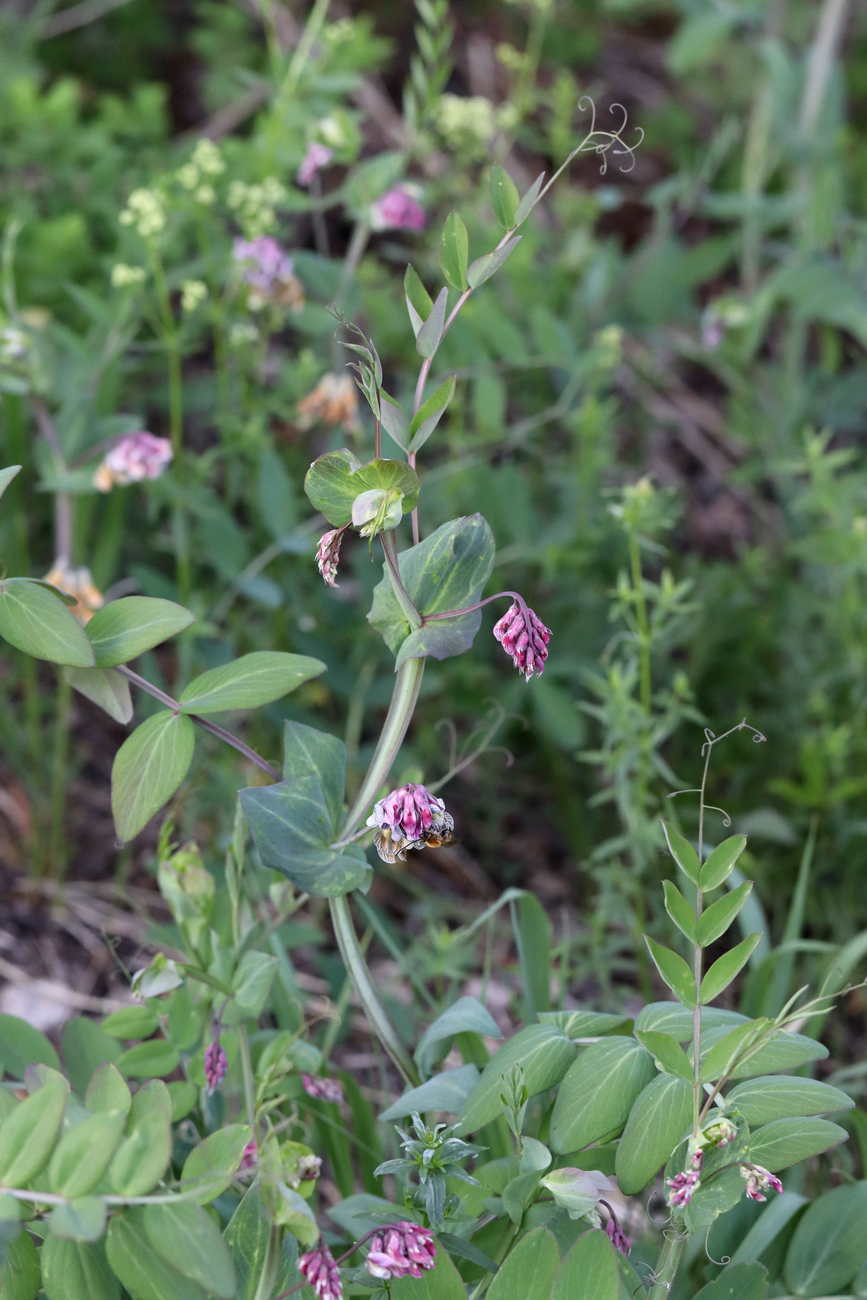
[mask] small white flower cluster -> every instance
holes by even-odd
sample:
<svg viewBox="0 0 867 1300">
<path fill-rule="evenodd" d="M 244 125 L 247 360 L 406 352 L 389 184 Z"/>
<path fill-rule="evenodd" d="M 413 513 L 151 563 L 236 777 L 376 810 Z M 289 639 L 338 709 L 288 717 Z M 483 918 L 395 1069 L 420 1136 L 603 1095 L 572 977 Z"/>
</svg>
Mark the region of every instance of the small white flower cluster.
<svg viewBox="0 0 867 1300">
<path fill-rule="evenodd" d="M 356 36 L 355 21 L 351 18 L 346 17 L 324 25 L 321 37 L 323 45 L 334 47 L 352 42 Z"/>
<path fill-rule="evenodd" d="M 212 178 L 222 174 L 225 170 L 225 163 L 217 146 L 210 139 L 204 138 L 197 142 L 190 159 L 177 170 L 176 177 L 182 187 L 188 191 L 196 201 L 206 206 L 213 204 L 216 198 L 216 191 L 207 178 Z"/>
<path fill-rule="evenodd" d="M 14 326 L 6 326 L 0 330 L 0 362 L 4 362 L 21 360 L 26 355 L 29 345 L 27 336 L 24 331 Z"/>
<path fill-rule="evenodd" d="M 116 288 L 130 287 L 141 283 L 145 280 L 146 274 L 144 267 L 131 265 L 124 263 L 117 263 L 111 267 L 110 279 L 111 285 Z"/>
<path fill-rule="evenodd" d="M 255 325 L 247 321 L 238 321 L 231 324 L 228 334 L 228 340 L 231 347 L 241 347 L 256 342 L 259 337 L 259 332 Z"/>
<path fill-rule="evenodd" d="M 144 188 L 137 188 L 129 195 L 126 206 L 121 212 L 119 220 L 122 225 L 133 227 L 144 240 L 152 239 L 162 232 L 166 224 L 166 211 L 163 196 L 155 190 Z"/>
<path fill-rule="evenodd" d="M 183 282 L 181 286 L 181 307 L 183 312 L 191 313 L 207 298 L 207 286 L 202 280 L 190 279 Z"/>
<path fill-rule="evenodd" d="M 230 184 L 227 197 L 228 206 L 236 215 L 248 238 L 255 238 L 266 233 L 274 228 L 277 218 L 277 208 L 285 201 L 287 194 L 285 187 L 275 177 L 267 177 L 263 182 L 251 184 L 237 180 Z"/>
<path fill-rule="evenodd" d="M 486 150 L 496 131 L 497 123 L 494 106 L 487 98 L 480 96 L 465 97 L 452 94 L 444 94 L 440 96 L 437 118 L 437 126 L 447 145 L 455 152 L 473 156 L 481 156 Z"/>
</svg>

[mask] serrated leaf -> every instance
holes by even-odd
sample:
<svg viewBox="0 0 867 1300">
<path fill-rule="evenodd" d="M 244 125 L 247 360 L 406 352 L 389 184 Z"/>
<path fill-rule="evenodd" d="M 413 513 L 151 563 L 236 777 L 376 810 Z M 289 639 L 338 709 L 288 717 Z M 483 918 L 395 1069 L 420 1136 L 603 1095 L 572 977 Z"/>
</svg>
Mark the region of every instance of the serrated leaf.
<svg viewBox="0 0 867 1300">
<path fill-rule="evenodd" d="M 142 1222 L 146 1236 L 155 1252 L 191 1281 L 222 1300 L 234 1300 L 236 1284 L 235 1270 L 231 1255 L 214 1219 L 198 1205 L 186 1201 L 171 1205 L 149 1205 L 143 1208 Z"/>
<path fill-rule="evenodd" d="M 69 1241 L 50 1235 L 43 1244 L 40 1254 L 43 1286 L 48 1300 L 120 1300 L 120 1284 L 109 1268 L 103 1245 L 98 1243 L 88 1244 Z"/>
<path fill-rule="evenodd" d="M 19 465 L 13 465 L 0 469 L 0 497 L 2 497 L 8 487 L 23 467 Z"/>
<path fill-rule="evenodd" d="M 188 717 L 166 710 L 154 715 L 138 726 L 118 750 L 112 767 L 111 796 L 112 810 L 118 836 L 123 842 L 132 839 L 173 795 L 187 774 L 195 748 L 195 727 Z"/>
<path fill-rule="evenodd" d="M 133 708 L 129 682 L 118 673 L 111 669 L 91 668 L 72 668 L 68 667 L 63 669 L 63 676 L 72 687 L 111 716 L 116 721 L 125 725 L 133 718 Z"/>
<path fill-rule="evenodd" d="M 696 932 L 696 914 L 676 885 L 671 880 L 664 880 L 663 887 L 666 911 L 681 931 L 691 942 L 695 942 Z"/>
<path fill-rule="evenodd" d="M 786 1284 L 798 1296 L 827 1296 L 840 1292 L 864 1263 L 864 1225 L 867 1220 L 867 1180 L 837 1187 L 823 1194 L 809 1206 L 797 1225 L 787 1251 L 784 1268 Z"/>
<path fill-rule="evenodd" d="M 670 1035 L 653 1031 L 636 1031 L 636 1037 L 653 1057 L 658 1068 L 669 1074 L 691 1081 L 693 1076 L 691 1061 L 684 1050 Z"/>
<path fill-rule="evenodd" d="M 19 1103 L 0 1125 L 0 1185 L 15 1188 L 26 1188 L 47 1162 L 59 1133 L 69 1092 L 69 1085 L 63 1076 L 49 1067 L 41 1066 L 43 1082 L 29 1097 Z"/>
<path fill-rule="evenodd" d="M 853 1100 L 843 1091 L 829 1084 L 806 1078 L 771 1075 L 757 1077 L 736 1085 L 726 1096 L 726 1104 L 737 1108 L 750 1125 L 755 1126 L 780 1118 L 818 1115 L 847 1110 L 854 1106 Z"/>
<path fill-rule="evenodd" d="M 655 1073 L 652 1058 L 644 1048 L 632 1038 L 612 1036 L 590 1045 L 580 1051 L 559 1085 L 550 1124 L 550 1142 L 555 1152 L 564 1153 L 582 1148 L 620 1130 L 626 1122 L 632 1105 Z"/>
<path fill-rule="evenodd" d="M 753 888 L 752 882 L 746 881 L 705 909 L 698 924 L 698 940 L 702 947 L 708 946 L 721 936 L 729 928 L 746 901 Z"/>
<path fill-rule="evenodd" d="M 721 957 L 710 967 L 701 982 L 700 999 L 702 1003 L 711 1002 L 729 985 L 749 959 L 760 939 L 760 933 L 750 935 Z"/>
<path fill-rule="evenodd" d="M 692 1118 L 692 1088 L 685 1080 L 666 1074 L 659 1075 L 648 1084 L 633 1105 L 616 1153 L 615 1170 L 618 1182 L 625 1195 L 633 1195 L 640 1192 L 665 1163 L 690 1129 Z"/>
<path fill-rule="evenodd" d="M 229 1185 L 238 1171 L 244 1149 L 253 1136 L 251 1127 L 246 1124 L 232 1124 L 216 1131 L 193 1149 L 183 1167 L 181 1182 L 183 1189 L 195 1203 L 203 1205 L 215 1200 Z"/>
<path fill-rule="evenodd" d="M 36 658 L 74 667 L 93 667 L 95 662 L 92 648 L 83 628 L 57 594 L 41 583 L 22 578 L 11 578 L 0 582 L 0 636 L 18 649 Z"/>
<path fill-rule="evenodd" d="M 479 288 L 497 273 L 524 237 L 516 234 L 506 241 L 503 245 L 476 259 L 470 265 L 467 272 L 467 279 L 470 287 L 475 290 Z"/>
<path fill-rule="evenodd" d="M 106 1241 L 106 1253 L 111 1268 L 134 1300 L 200 1300 L 207 1300 L 206 1292 L 190 1279 L 185 1278 L 154 1249 L 144 1229 L 142 1207 L 133 1207 L 113 1216 L 109 1225 Z"/>
<path fill-rule="evenodd" d="M 700 880 L 701 888 L 706 891 L 716 888 L 723 883 L 731 872 L 747 842 L 746 837 L 741 834 L 727 838 L 710 853 L 701 867 Z"/>
<path fill-rule="evenodd" d="M 645 943 L 661 977 L 686 1007 L 695 1006 L 695 979 L 692 971 L 684 959 L 672 950 L 652 940 L 649 936 L 645 936 Z"/>
<path fill-rule="evenodd" d="M 663 823 L 663 829 L 670 855 L 683 873 L 695 884 L 699 884 L 700 874 L 700 866 L 696 850 L 678 830 Z"/>
<path fill-rule="evenodd" d="M 467 1101 L 459 1127 L 460 1132 L 465 1133 L 479 1129 L 503 1112 L 501 1097 L 504 1076 L 518 1066 L 521 1070 L 524 1083 L 531 1097 L 560 1082 L 574 1059 L 577 1049 L 571 1041 L 554 1027 L 546 1024 L 535 1024 L 518 1031 L 488 1062 L 476 1086 Z"/>
<path fill-rule="evenodd" d="M 844 1128 L 828 1120 L 811 1117 L 775 1119 L 752 1132 L 749 1143 L 749 1159 L 773 1172 L 785 1169 L 846 1140 L 848 1135 Z"/>
<path fill-rule="evenodd" d="M 477 514 L 453 520 L 442 525 L 420 543 L 399 554 L 398 561 L 402 581 L 416 607 L 421 613 L 430 614 L 464 607 L 478 600 L 493 568 L 494 558 L 494 538 L 485 519 Z M 440 660 L 461 653 L 471 646 L 481 623 L 480 611 L 441 621 L 432 622 L 413 632 L 397 602 L 388 575 L 384 574 L 374 593 L 368 620 L 377 629 L 396 656 L 396 668 L 411 658 L 429 655 Z"/>
<path fill-rule="evenodd" d="M 282 652 L 260 651 L 247 654 L 232 662 L 201 674 L 185 687 L 178 699 L 183 711 L 190 714 L 209 714 L 224 711 L 258 708 L 284 696 L 325 671 L 326 666 L 322 661 L 307 656 Z"/>
<path fill-rule="evenodd" d="M 84 629 L 93 649 L 95 663 L 98 668 L 106 668 L 125 663 L 178 634 L 194 622 L 196 617 L 188 610 L 171 600 L 132 596 L 109 602 L 94 614 Z"/>
<path fill-rule="evenodd" d="M 456 382 L 455 377 L 451 376 L 423 403 L 413 417 L 409 427 L 410 439 L 408 450 L 414 453 L 420 450 L 434 431 L 453 398 Z"/>
<path fill-rule="evenodd" d="M 514 182 L 507 172 L 500 165 L 494 165 L 490 172 L 490 193 L 492 206 L 496 219 L 505 230 L 513 229 L 516 224 L 516 215 L 519 203 L 519 194 Z"/>
<path fill-rule="evenodd" d="M 450 285 L 462 292 L 467 286 L 468 246 L 468 233 L 465 225 L 458 212 L 452 212 L 446 220 L 441 238 L 441 265 L 445 278 Z"/>
<path fill-rule="evenodd" d="M 423 358 L 430 360 L 435 354 L 443 336 L 448 298 L 448 290 L 444 287 L 439 293 L 427 317 L 418 332 L 416 339 L 416 349 Z"/>
</svg>

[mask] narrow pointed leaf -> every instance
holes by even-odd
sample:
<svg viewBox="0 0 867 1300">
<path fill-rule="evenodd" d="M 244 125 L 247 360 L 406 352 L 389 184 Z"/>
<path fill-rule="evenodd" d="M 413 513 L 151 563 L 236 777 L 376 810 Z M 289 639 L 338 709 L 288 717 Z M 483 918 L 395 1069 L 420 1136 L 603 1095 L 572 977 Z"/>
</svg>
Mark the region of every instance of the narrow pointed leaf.
<svg viewBox="0 0 867 1300">
<path fill-rule="evenodd" d="M 518 227 L 524 222 L 537 203 L 545 180 L 545 172 L 541 172 L 536 178 L 532 184 L 522 197 L 517 207 L 514 217 L 514 226 Z"/>
<path fill-rule="evenodd" d="M 516 215 L 520 199 L 519 194 L 514 182 L 507 172 L 500 165 L 495 165 L 491 168 L 490 177 L 490 191 L 492 207 L 496 218 L 500 225 L 506 230 L 514 229 L 516 223 Z"/>
<path fill-rule="evenodd" d="M 2 497 L 7 488 L 20 471 L 22 467 L 19 465 L 13 465 L 0 469 L 0 497 Z"/>
<path fill-rule="evenodd" d="M 462 291 L 467 287 L 468 243 L 468 233 L 465 225 L 458 212 L 452 212 L 447 218 L 443 231 L 441 245 L 441 263 L 444 275 L 448 283 L 457 290 Z"/>
<path fill-rule="evenodd" d="M 185 713 L 206 715 L 223 711 L 258 708 L 284 696 L 325 671 L 325 663 L 307 656 L 281 652 L 258 651 L 247 654 L 230 663 L 208 671 L 196 678 L 180 693 L 179 702 Z"/>
<path fill-rule="evenodd" d="M 704 977 L 701 984 L 700 999 L 702 1003 L 711 1002 L 729 985 L 749 959 L 761 937 L 757 932 L 748 936 L 727 953 L 714 962 Z"/>
<path fill-rule="evenodd" d="M 663 980 L 686 1006 L 694 1006 L 696 1000 L 694 975 L 685 960 L 672 950 L 645 936 L 645 942 L 652 958 Z"/>
<path fill-rule="evenodd" d="M 477 289 L 489 280 L 503 265 L 521 241 L 522 236 L 516 234 L 500 247 L 474 260 L 468 268 L 467 277 L 471 289 Z"/>
<path fill-rule="evenodd" d="M 681 892 L 672 881 L 666 880 L 663 884 L 666 910 L 671 918 L 682 932 L 690 941 L 694 941 L 696 936 L 696 919 L 695 912 Z"/>
<path fill-rule="evenodd" d="M 454 376 L 450 376 L 422 405 L 413 417 L 409 430 L 411 437 L 408 450 L 412 452 L 418 452 L 435 430 L 440 420 L 445 413 L 454 395 L 456 381 Z"/>
<path fill-rule="evenodd" d="M 429 314 L 420 329 L 416 339 L 416 347 L 419 354 L 426 359 L 432 359 L 438 348 L 443 335 L 448 298 L 448 290 L 444 287 L 438 295 Z"/>
<path fill-rule="evenodd" d="M 704 947 L 712 943 L 722 935 L 729 928 L 746 901 L 753 888 L 752 882 L 745 881 L 729 893 L 717 900 L 705 909 L 698 924 L 698 941 Z"/>
<path fill-rule="evenodd" d="M 689 1058 L 683 1048 L 670 1035 L 652 1031 L 636 1031 L 636 1037 L 653 1057 L 657 1066 L 665 1072 L 687 1080 L 692 1080 L 692 1066 Z"/>
<path fill-rule="evenodd" d="M 702 865 L 700 878 L 701 888 L 705 890 L 711 890 L 722 884 L 731 872 L 746 845 L 746 836 L 736 835 L 726 839 L 713 850 Z"/>
<path fill-rule="evenodd" d="M 698 884 L 700 876 L 700 867 L 697 853 L 693 846 L 674 828 L 663 823 L 663 829 L 669 851 L 676 864 L 693 883 Z"/>
</svg>

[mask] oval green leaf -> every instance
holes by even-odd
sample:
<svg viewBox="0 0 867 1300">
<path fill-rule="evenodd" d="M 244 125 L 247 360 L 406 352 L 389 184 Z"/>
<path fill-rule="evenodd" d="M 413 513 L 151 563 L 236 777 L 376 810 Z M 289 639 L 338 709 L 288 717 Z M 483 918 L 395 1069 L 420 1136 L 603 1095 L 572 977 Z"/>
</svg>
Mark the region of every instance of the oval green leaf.
<svg viewBox="0 0 867 1300">
<path fill-rule="evenodd" d="M 47 1162 L 59 1133 L 69 1092 L 69 1085 L 63 1076 L 48 1067 L 42 1066 L 44 1083 L 22 1102 L 0 1123 L 0 1185 L 24 1189 Z"/>
<path fill-rule="evenodd" d="M 109 1264 L 133 1300 L 196 1300 L 206 1300 L 207 1293 L 195 1283 L 181 1274 L 154 1249 L 144 1229 L 142 1208 L 136 1207 L 114 1216 L 110 1222 L 106 1240 L 106 1251 Z"/>
<path fill-rule="evenodd" d="M 771 1075 L 757 1077 L 736 1085 L 727 1095 L 726 1104 L 737 1108 L 750 1125 L 755 1126 L 780 1118 L 818 1115 L 843 1111 L 854 1107 L 854 1102 L 843 1091 L 829 1084 L 806 1078 Z"/>
<path fill-rule="evenodd" d="M 445 278 L 450 285 L 462 292 L 467 286 L 468 248 L 469 243 L 467 229 L 458 212 L 452 212 L 446 220 L 441 238 L 441 265 Z"/>
<path fill-rule="evenodd" d="M 186 775 L 192 759 L 195 743 L 195 727 L 188 717 L 166 710 L 156 714 L 137 727 L 118 750 L 113 763 L 111 783 L 111 804 L 118 836 L 123 842 L 133 838 L 176 791 Z"/>
<path fill-rule="evenodd" d="M 634 1104 L 617 1149 L 615 1164 L 616 1177 L 625 1195 L 633 1195 L 641 1191 L 669 1158 L 690 1127 L 692 1116 L 692 1088 L 685 1080 L 669 1075 L 659 1075 L 647 1085 Z"/>
<path fill-rule="evenodd" d="M 728 894 L 712 903 L 703 913 L 698 923 L 697 932 L 698 941 L 704 947 L 718 939 L 730 926 L 746 901 L 753 888 L 752 882 L 746 880 Z"/>
<path fill-rule="evenodd" d="M 729 985 L 749 959 L 762 937 L 758 932 L 748 936 L 728 952 L 718 959 L 708 970 L 701 983 L 700 999 L 702 1003 L 711 1002 Z"/>
<path fill-rule="evenodd" d="M 228 1187 L 238 1170 L 244 1149 L 253 1136 L 249 1124 L 234 1124 L 225 1127 L 210 1135 L 191 1152 L 184 1165 L 181 1178 L 183 1189 L 195 1203 L 203 1205 L 215 1199 Z"/>
<path fill-rule="evenodd" d="M 553 1149 L 559 1153 L 575 1151 L 616 1132 L 622 1128 L 636 1099 L 655 1074 L 653 1061 L 646 1049 L 632 1038 L 611 1036 L 588 1046 L 579 1053 L 560 1084 L 551 1120 L 550 1139 Z"/>
<path fill-rule="evenodd" d="M 21 578 L 12 578 L 0 583 L 0 636 L 18 649 L 36 658 L 74 667 L 93 667 L 95 662 L 92 648 L 84 630 L 56 592 L 37 582 Z"/>
<path fill-rule="evenodd" d="M 500 165 L 495 165 L 491 168 L 490 177 L 490 191 L 492 207 L 497 220 L 504 230 L 509 230 L 514 228 L 516 224 L 516 217 L 519 201 L 519 193 L 514 182 L 508 173 Z"/>
<path fill-rule="evenodd" d="M 864 1262 L 864 1226 L 867 1221 L 867 1180 L 853 1184 L 837 1187 L 825 1193 L 810 1205 L 796 1227 L 786 1255 L 784 1274 L 787 1285 L 796 1295 L 809 1297 L 826 1296 L 842 1291 Z"/>
<path fill-rule="evenodd" d="M 111 716 L 116 721 L 124 725 L 132 721 L 133 709 L 129 682 L 118 673 L 110 669 L 92 668 L 65 668 L 63 675 L 72 687 Z"/>
<path fill-rule="evenodd" d="M 620 1294 L 618 1262 L 614 1249 L 604 1232 L 597 1230 L 583 1234 L 569 1250 L 562 1262 L 551 1295 L 551 1300 L 609 1300 L 617 1300 Z"/>
<path fill-rule="evenodd" d="M 144 1207 L 141 1221 L 153 1250 L 187 1278 L 222 1300 L 234 1300 L 236 1285 L 235 1269 L 229 1249 L 214 1219 L 198 1205 L 186 1202 L 171 1205 L 151 1205 Z"/>
<path fill-rule="evenodd" d="M 109 1268 L 102 1244 L 85 1244 L 67 1240 L 52 1235 L 45 1242 L 40 1253 L 43 1286 L 48 1300 L 120 1300 L 120 1284 Z"/>
<path fill-rule="evenodd" d="M 169 600 L 134 596 L 111 601 L 97 611 L 84 629 L 93 649 L 96 666 L 102 668 L 123 664 L 176 635 L 196 621 L 194 615 L 182 606 Z"/>
<path fill-rule="evenodd" d="M 292 653 L 260 651 L 247 654 L 232 662 L 201 674 L 185 687 L 178 699 L 183 711 L 189 714 L 208 714 L 231 710 L 253 709 L 279 699 L 325 671 L 326 665 L 318 659 Z"/>
<path fill-rule="evenodd" d="M 523 1235 L 511 1250 L 497 1272 L 487 1292 L 488 1300 L 517 1300 L 517 1297 L 551 1296 L 555 1275 L 558 1269 L 560 1258 L 556 1240 L 553 1234 L 546 1228 L 538 1227 Z"/>
<path fill-rule="evenodd" d="M 48 1168 L 48 1190 L 72 1199 L 84 1196 L 97 1186 L 114 1155 L 125 1128 L 126 1110 L 120 1109 L 115 1112 L 105 1112 L 93 1115 L 65 1131 L 55 1149 Z"/>
<path fill-rule="evenodd" d="M 686 1007 L 693 1007 L 696 1001 L 695 980 L 693 973 L 686 961 L 674 951 L 645 935 L 645 943 L 661 977 Z"/>
<path fill-rule="evenodd" d="M 532 1024 L 519 1031 L 491 1058 L 467 1101 L 458 1130 L 464 1133 L 477 1130 L 502 1113 L 503 1105 L 500 1096 L 503 1089 L 503 1078 L 511 1070 L 520 1067 L 525 1085 L 531 1097 L 560 1082 L 574 1059 L 577 1050 L 573 1042 L 550 1024 Z"/>
<path fill-rule="evenodd" d="M 846 1140 L 848 1135 L 844 1128 L 826 1119 L 810 1118 L 780 1118 L 763 1125 L 751 1134 L 749 1144 L 749 1159 L 774 1172 L 785 1169 Z"/>
<path fill-rule="evenodd" d="M 701 867 L 700 878 L 701 888 L 706 891 L 711 890 L 722 884 L 731 872 L 747 843 L 746 837 L 742 835 L 734 835 L 724 840 L 710 853 Z"/>
</svg>

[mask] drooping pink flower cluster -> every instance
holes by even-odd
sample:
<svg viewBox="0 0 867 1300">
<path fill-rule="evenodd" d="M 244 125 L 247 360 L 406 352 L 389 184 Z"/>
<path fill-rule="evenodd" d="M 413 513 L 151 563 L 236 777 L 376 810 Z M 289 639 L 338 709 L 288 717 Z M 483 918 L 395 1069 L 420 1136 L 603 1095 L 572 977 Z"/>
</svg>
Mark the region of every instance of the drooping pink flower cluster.
<svg viewBox="0 0 867 1300">
<path fill-rule="evenodd" d="M 298 184 L 306 187 L 310 185 L 320 170 L 330 162 L 333 156 L 333 151 L 322 143 L 312 142 L 309 146 L 297 170 L 296 177 Z"/>
<path fill-rule="evenodd" d="M 768 1188 L 780 1194 L 784 1191 L 782 1181 L 763 1166 L 752 1164 L 746 1164 L 741 1167 L 741 1174 L 746 1180 L 745 1194 L 748 1198 L 758 1202 L 764 1202 L 768 1199 L 764 1193 Z"/>
<path fill-rule="evenodd" d="M 387 1226 L 372 1238 L 366 1264 L 367 1270 L 373 1277 L 384 1280 L 409 1276 L 420 1278 L 423 1271 L 434 1268 L 436 1257 L 436 1247 L 432 1233 L 420 1225 L 405 1220 Z"/>
<path fill-rule="evenodd" d="M 301 1077 L 302 1085 L 306 1093 L 313 1098 L 341 1104 L 344 1099 L 343 1087 L 339 1080 L 329 1078 L 313 1076 L 307 1073 L 302 1073 Z"/>
<path fill-rule="evenodd" d="M 294 263 L 272 236 L 261 236 L 251 240 L 236 238 L 233 247 L 233 256 L 243 269 L 243 278 L 245 283 L 267 295 L 275 286 L 293 275 Z"/>
<path fill-rule="evenodd" d="M 120 438 L 105 456 L 95 473 L 94 484 L 99 491 L 107 492 L 115 486 L 123 486 L 136 482 L 158 479 L 172 459 L 172 450 L 170 441 L 145 431 L 137 431 Z"/>
<path fill-rule="evenodd" d="M 399 185 L 394 187 L 381 196 L 372 206 L 370 212 L 370 225 L 375 230 L 391 230 L 402 229 L 418 231 L 422 230 L 426 223 L 426 213 L 409 187 Z"/>
<path fill-rule="evenodd" d="M 624 1234 L 617 1221 L 614 1217 L 609 1217 L 605 1224 L 605 1231 L 615 1249 L 622 1255 L 626 1257 L 631 1253 L 632 1241 Z"/>
<path fill-rule="evenodd" d="M 444 802 L 419 783 L 408 783 L 391 792 L 376 804 L 366 824 L 378 830 L 375 842 L 379 856 L 385 861 L 392 862 L 397 858 L 404 859 L 406 850 L 428 846 L 435 847 L 451 839 L 454 828 L 453 817 L 447 812 Z"/>
<path fill-rule="evenodd" d="M 331 530 L 322 535 L 317 545 L 316 554 L 316 563 L 318 571 L 326 584 L 332 587 L 338 587 L 336 579 L 340 557 L 341 548 L 344 535 L 349 525 Z"/>
<path fill-rule="evenodd" d="M 688 1204 L 700 1186 L 699 1173 L 692 1171 L 677 1173 L 673 1178 L 669 1179 L 667 1185 L 671 1189 L 668 1194 L 668 1204 L 674 1208 L 681 1208 Z"/>
<path fill-rule="evenodd" d="M 228 1067 L 227 1058 L 218 1038 L 209 1043 L 204 1052 L 204 1072 L 207 1091 L 209 1095 L 214 1093 L 225 1077 Z"/>
<path fill-rule="evenodd" d="M 298 1263 L 299 1270 L 306 1281 L 312 1288 L 318 1300 L 342 1300 L 343 1290 L 339 1269 L 329 1248 L 321 1240 L 317 1248 L 301 1256 Z"/>
<path fill-rule="evenodd" d="M 506 613 L 494 626 L 493 633 L 520 673 L 529 681 L 534 675 L 541 676 L 548 656 L 548 645 L 552 633 L 524 602 L 513 601 Z"/>
<path fill-rule="evenodd" d="M 256 1140 L 252 1139 L 245 1147 L 242 1152 L 239 1168 L 242 1172 L 248 1170 L 255 1168 L 258 1160 L 258 1145 Z"/>
</svg>

